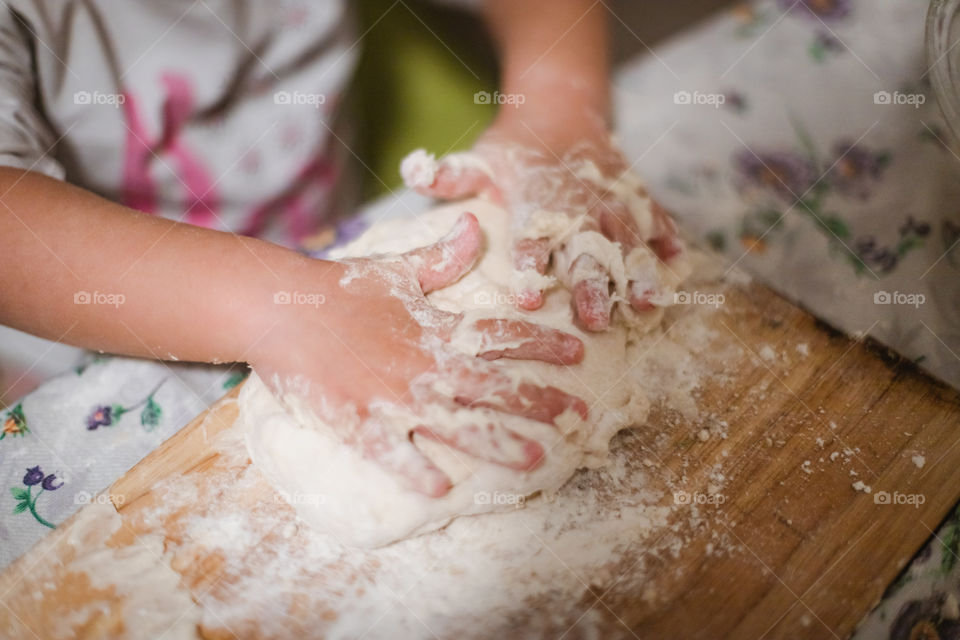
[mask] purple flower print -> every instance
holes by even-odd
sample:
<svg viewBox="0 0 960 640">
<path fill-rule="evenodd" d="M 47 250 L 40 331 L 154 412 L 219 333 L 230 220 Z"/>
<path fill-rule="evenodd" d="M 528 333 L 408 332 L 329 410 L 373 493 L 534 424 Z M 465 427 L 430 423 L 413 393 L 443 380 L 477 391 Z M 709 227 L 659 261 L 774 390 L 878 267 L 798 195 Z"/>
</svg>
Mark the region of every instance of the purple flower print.
<svg viewBox="0 0 960 640">
<path fill-rule="evenodd" d="M 883 273 L 887 273 L 893 270 L 896 266 L 898 262 L 898 257 L 897 253 L 887 247 L 879 245 L 872 236 L 865 236 L 856 240 L 854 244 L 854 249 L 858 258 L 869 267 L 876 269 Z"/>
<path fill-rule="evenodd" d="M 819 18 L 824 21 L 831 21 L 840 20 L 850 15 L 852 9 L 850 0 L 778 0 L 782 9 L 801 15 L 806 15 L 813 19 Z"/>
<path fill-rule="evenodd" d="M 58 489 L 63 485 L 63 481 L 54 474 L 50 474 L 44 477 L 41 485 L 44 490 L 50 491 L 54 491 Z"/>
<path fill-rule="evenodd" d="M 792 202 L 804 195 L 816 181 L 816 173 L 813 164 L 805 157 L 797 153 L 787 151 L 755 153 L 749 149 L 744 149 L 734 155 L 734 167 L 739 176 L 739 184 L 742 189 L 759 188 L 767 189 Z"/>
<path fill-rule="evenodd" d="M 11 493 L 17 503 L 14 508 L 14 515 L 28 510 L 38 523 L 50 528 L 55 528 L 55 525 L 48 521 L 39 514 L 36 506 L 37 500 L 44 491 L 55 491 L 64 485 L 63 481 L 54 474 L 45 475 L 38 465 L 27 469 L 22 482 L 25 487 L 11 487 Z M 39 491 L 34 494 L 33 489 L 37 484 L 41 485 Z"/>
<path fill-rule="evenodd" d="M 94 408 L 87 420 L 87 430 L 95 430 L 101 426 L 109 426 L 112 424 L 113 416 L 113 408 L 108 405 L 101 405 Z"/>
<path fill-rule="evenodd" d="M 857 197 L 865 200 L 881 178 L 889 162 L 889 155 L 885 152 L 876 152 L 848 141 L 840 141 L 833 146 L 834 159 L 829 178 L 832 185 L 838 193 Z"/>
<path fill-rule="evenodd" d="M 26 474 L 23 478 L 23 484 L 29 487 L 39 484 L 44 479 L 44 475 L 39 466 L 35 466 L 26 470 Z"/>
<path fill-rule="evenodd" d="M 908 216 L 906 222 L 900 227 L 899 232 L 901 237 L 906 237 L 912 234 L 921 237 L 925 237 L 929 235 L 931 231 L 931 227 L 929 223 L 914 220 L 913 216 Z"/>
</svg>

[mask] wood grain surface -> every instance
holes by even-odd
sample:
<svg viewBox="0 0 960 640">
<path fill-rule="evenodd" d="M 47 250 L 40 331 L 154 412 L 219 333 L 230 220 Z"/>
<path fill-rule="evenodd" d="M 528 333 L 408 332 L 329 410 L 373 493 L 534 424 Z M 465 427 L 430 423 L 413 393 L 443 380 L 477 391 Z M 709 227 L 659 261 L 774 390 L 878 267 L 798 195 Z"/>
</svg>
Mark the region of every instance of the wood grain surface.
<svg viewBox="0 0 960 640">
<path fill-rule="evenodd" d="M 649 470 L 676 515 L 674 528 L 683 541 L 665 553 L 652 543 L 623 560 L 605 583 L 585 585 L 579 602 L 569 602 L 570 618 L 578 620 L 591 611 L 604 637 L 675 638 L 847 638 L 909 559 L 922 546 L 960 496 L 960 397 L 876 343 L 847 339 L 761 285 L 729 286 L 725 308 L 711 317 L 718 337 L 743 349 L 721 382 L 701 389 L 698 401 L 725 436 L 699 439 L 671 409 L 656 407 L 646 426 L 619 435 L 617 444 L 640 459 L 656 461 Z M 180 589 L 199 607 L 243 585 L 234 563 L 190 540 L 185 520 L 227 500 L 239 509 L 262 512 L 281 527 L 296 518 L 265 481 L 238 481 L 248 460 L 222 456 L 211 443 L 234 427 L 237 413 L 236 390 L 158 449 L 109 489 L 122 523 L 100 547 L 137 549 L 151 535 L 163 544 L 156 557 L 180 575 Z M 96 552 L 76 543 L 81 512 L 0 575 L 0 593 L 6 593 L 0 613 L 0 634 L 4 637 L 91 637 L 135 635 L 124 623 L 133 604 L 112 589 L 96 586 L 70 566 L 78 554 Z M 305 604 L 293 596 L 285 604 L 284 633 L 266 631 L 254 610 L 245 624 L 219 625 L 210 619 L 194 628 L 198 637 L 323 637 L 323 623 L 337 617 L 337 608 Z M 721 469 L 723 502 L 710 517 L 690 526 L 681 501 L 716 482 Z M 171 501 L 170 493 L 154 489 L 172 476 L 187 478 L 194 490 L 162 519 L 151 516 L 159 500 Z M 565 623 L 550 632 L 526 632 L 523 621 L 510 620 L 511 637 L 590 637 Z M 321 580 L 330 567 L 304 566 L 298 569 L 305 584 Z M 100 613 L 70 626 L 70 614 L 93 604 Z M 884 504 L 886 496 L 922 496 L 922 504 Z M 276 528 L 257 546 L 269 557 Z M 504 632 L 496 625 L 476 631 L 477 638 Z M 268 560 L 251 557 L 250 572 Z M 628 579 L 643 566 L 643 581 Z M 924 455 L 922 467 L 912 458 Z M 539 612 L 530 610 L 529 625 Z"/>
</svg>

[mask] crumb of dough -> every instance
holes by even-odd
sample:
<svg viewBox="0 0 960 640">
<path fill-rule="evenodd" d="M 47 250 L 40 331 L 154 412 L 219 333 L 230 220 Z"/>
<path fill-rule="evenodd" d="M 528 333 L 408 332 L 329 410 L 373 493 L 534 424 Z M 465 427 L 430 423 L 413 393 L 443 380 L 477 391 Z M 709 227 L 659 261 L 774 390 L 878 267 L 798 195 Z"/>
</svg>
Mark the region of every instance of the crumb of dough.
<svg viewBox="0 0 960 640">
<path fill-rule="evenodd" d="M 402 160 L 400 171 L 405 183 L 409 186 L 413 188 L 419 187 L 424 188 L 429 187 L 435 182 L 438 166 L 435 156 L 422 149 L 417 149 Z"/>
</svg>

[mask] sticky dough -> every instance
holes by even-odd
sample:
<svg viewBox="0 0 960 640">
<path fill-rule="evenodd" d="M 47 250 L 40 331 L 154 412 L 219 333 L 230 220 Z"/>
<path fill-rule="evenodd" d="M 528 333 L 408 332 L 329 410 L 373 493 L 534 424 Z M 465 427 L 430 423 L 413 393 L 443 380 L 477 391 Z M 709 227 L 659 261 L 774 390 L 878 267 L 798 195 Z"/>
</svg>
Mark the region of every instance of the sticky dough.
<svg viewBox="0 0 960 640">
<path fill-rule="evenodd" d="M 444 498 L 432 499 L 405 489 L 390 475 L 337 440 L 333 430 L 321 421 L 293 392 L 277 399 L 254 373 L 244 386 L 240 398 L 242 425 L 251 458 L 307 524 L 349 546 L 375 547 L 445 526 L 454 517 L 519 507 L 524 497 L 539 491 L 548 494 L 562 486 L 578 468 L 604 464 L 610 439 L 619 429 L 642 423 L 650 406 L 641 387 L 627 373 L 643 354 L 630 336 L 659 329 L 660 310 L 648 312 L 628 329 L 623 321 L 607 332 L 587 335 L 573 326 L 569 294 L 563 287 L 550 290 L 543 308 L 533 314 L 516 311 L 509 284 L 516 278 L 508 252 L 508 217 L 503 210 L 486 201 L 476 200 L 439 208 L 416 217 L 380 222 L 333 257 L 399 252 L 430 243 L 445 234 L 463 211 L 472 211 L 479 220 L 487 238 L 484 253 L 476 267 L 456 284 L 430 294 L 429 299 L 440 308 L 465 313 L 469 319 L 485 317 L 522 317 L 578 335 L 587 344 L 584 363 L 570 368 L 534 362 L 503 361 L 511 376 L 558 387 L 583 399 L 590 408 L 590 420 L 584 421 L 570 411 L 558 418 L 558 427 L 507 417 L 507 425 L 521 434 L 538 440 L 548 452 L 545 462 L 532 472 L 522 473 L 481 461 L 430 440 L 416 439 L 414 443 L 453 479 L 453 488 Z M 479 339 L 469 331 L 459 331 L 451 344 L 468 353 L 477 353 Z"/>
</svg>

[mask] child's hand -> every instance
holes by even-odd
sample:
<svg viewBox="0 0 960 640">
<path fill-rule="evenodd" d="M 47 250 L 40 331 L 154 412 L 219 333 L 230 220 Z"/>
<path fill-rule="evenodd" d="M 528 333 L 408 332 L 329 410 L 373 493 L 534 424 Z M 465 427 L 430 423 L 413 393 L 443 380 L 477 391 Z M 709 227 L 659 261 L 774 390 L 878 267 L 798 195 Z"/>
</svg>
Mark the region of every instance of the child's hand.
<svg viewBox="0 0 960 640">
<path fill-rule="evenodd" d="M 576 235 L 593 231 L 620 245 L 629 282 L 625 296 L 635 311 L 646 311 L 656 305 L 661 284 L 654 260 L 625 259 L 636 247 L 648 247 L 660 261 L 667 262 L 682 251 L 675 224 L 662 208 L 650 200 L 641 185 L 634 179 L 622 154 L 610 143 L 608 134 L 602 129 L 577 133 L 564 129 L 535 131 L 519 119 L 500 119 L 479 141 L 472 152 L 442 158 L 428 185 L 424 179 L 416 186 L 421 193 L 446 200 L 481 194 L 492 198 L 509 209 L 514 218 L 514 267 L 532 277 L 521 277 L 517 293 L 519 307 L 532 310 L 540 307 L 544 299 L 536 274 L 544 274 L 552 255 L 556 255 L 555 266 L 565 271 L 556 275 L 571 291 L 578 319 L 588 330 L 603 330 L 609 325 L 612 308 L 609 257 L 602 256 L 595 242 L 573 242 Z M 549 239 L 542 228 L 544 211 L 567 216 L 562 228 L 551 233 L 563 236 L 562 241 Z M 578 255 L 558 255 L 564 247 Z"/>
<path fill-rule="evenodd" d="M 314 290 L 329 292 L 317 306 L 292 304 L 279 306 L 274 328 L 259 346 L 251 363 L 263 379 L 307 395 L 318 415 L 336 425 L 345 441 L 360 449 L 364 455 L 399 475 L 410 488 L 431 496 L 441 496 L 450 489 L 450 480 L 416 447 L 412 434 L 437 440 L 470 455 L 517 470 L 530 470 L 540 465 L 545 454 L 541 445 L 510 430 L 508 422 L 527 419 L 552 424 L 557 416 L 570 409 L 586 419 L 587 409 L 583 401 L 559 390 L 516 381 L 490 360 L 501 358 L 535 359 L 567 366 L 583 358 L 583 343 L 572 335 L 520 321 L 489 319 L 464 328 L 462 316 L 437 309 L 423 294 L 451 284 L 471 268 L 481 249 L 481 232 L 474 216 L 465 213 L 450 234 L 435 244 L 403 255 L 330 262 L 316 261 L 296 284 L 301 295 Z M 450 346 L 456 331 L 479 331 L 482 351 L 476 358 Z M 305 390 L 296 379 L 310 381 Z"/>
</svg>

